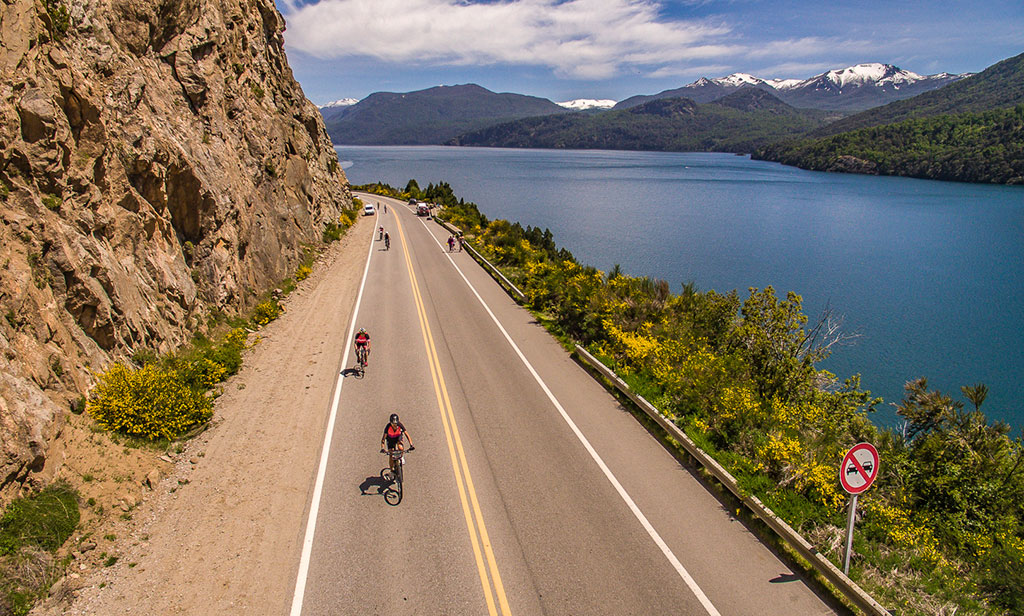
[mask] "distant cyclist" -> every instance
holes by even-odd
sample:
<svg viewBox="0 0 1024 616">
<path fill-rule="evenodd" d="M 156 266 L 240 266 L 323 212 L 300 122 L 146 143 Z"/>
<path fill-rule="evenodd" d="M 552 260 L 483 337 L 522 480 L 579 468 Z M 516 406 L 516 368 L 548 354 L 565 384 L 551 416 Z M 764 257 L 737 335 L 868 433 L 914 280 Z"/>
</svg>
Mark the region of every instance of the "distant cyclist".
<svg viewBox="0 0 1024 616">
<path fill-rule="evenodd" d="M 386 231 L 384 234 L 384 238 L 385 250 L 389 250 L 390 244 L 390 240 L 389 235 Z"/>
<path fill-rule="evenodd" d="M 411 438 L 403 424 L 399 421 L 399 417 L 397 413 L 392 413 L 389 418 L 389 422 L 385 425 L 382 437 L 381 446 L 382 450 L 392 451 L 396 449 L 405 450 L 402 444 L 403 437 L 408 441 L 409 445 L 408 451 L 412 451 L 414 447 L 411 441 Z"/>
<path fill-rule="evenodd" d="M 378 240 L 383 239 L 384 231 L 384 230 L 383 226 L 380 226 L 379 229 L 379 235 Z"/>
<path fill-rule="evenodd" d="M 362 360 L 362 364 L 368 364 L 368 358 L 370 351 L 370 336 L 364 328 L 360 328 L 354 339 L 355 351 L 358 359 L 360 357 L 360 353 L 363 353 Z"/>
</svg>

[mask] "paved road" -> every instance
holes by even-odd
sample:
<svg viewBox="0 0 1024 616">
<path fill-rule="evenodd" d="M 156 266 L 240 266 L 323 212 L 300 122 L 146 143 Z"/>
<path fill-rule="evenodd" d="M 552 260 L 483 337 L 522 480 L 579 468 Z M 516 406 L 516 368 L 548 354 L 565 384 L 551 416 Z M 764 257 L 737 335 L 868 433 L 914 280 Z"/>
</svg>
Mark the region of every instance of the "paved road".
<svg viewBox="0 0 1024 616">
<path fill-rule="evenodd" d="M 363 378 L 343 372 L 321 491 L 312 506 L 316 529 L 298 578 L 292 613 L 313 614 L 419 614 L 835 614 L 786 564 L 761 544 L 547 334 L 464 253 L 448 254 L 442 227 L 417 217 L 397 201 L 371 197 L 390 206 L 378 219 L 392 237 L 390 252 L 378 241 L 371 242 L 366 282 L 354 323 L 372 334 L 370 364 Z M 417 449 L 407 455 L 405 497 L 396 507 L 386 502 L 380 472 L 386 461 L 378 452 L 381 433 L 389 413 L 398 411 Z M 342 368 L 355 364 L 350 351 Z"/>
</svg>

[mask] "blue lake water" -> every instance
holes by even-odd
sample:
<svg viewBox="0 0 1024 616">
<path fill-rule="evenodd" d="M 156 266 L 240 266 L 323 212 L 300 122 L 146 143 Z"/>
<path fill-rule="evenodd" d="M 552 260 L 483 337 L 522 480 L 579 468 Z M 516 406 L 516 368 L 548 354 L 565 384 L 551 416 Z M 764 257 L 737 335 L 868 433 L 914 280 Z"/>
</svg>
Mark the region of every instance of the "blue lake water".
<svg viewBox="0 0 1024 616">
<path fill-rule="evenodd" d="M 477 203 L 484 215 L 551 229 L 558 244 L 570 250 L 581 262 L 606 270 L 619 263 L 625 273 L 666 279 L 675 293 L 690 280 L 701 290 L 725 291 L 772 285 L 781 297 L 791 290 L 803 295 L 805 311 L 813 320 L 827 305 L 844 317 L 843 331 L 859 334 L 851 344 L 838 348 L 822 366 L 843 377 L 860 372 L 863 386 L 887 401 L 874 419 L 889 426 L 897 419 L 889 403 L 900 401 L 905 381 L 926 375 L 930 385 L 963 400 L 958 388 L 980 382 L 990 386 L 985 413 L 1020 428 L 1024 419 L 1024 188 L 812 172 L 728 154 L 525 150 L 434 147 L 336 147 L 353 184 L 381 181 L 400 187 L 414 177 L 424 189 L 428 182 L 448 182 L 458 196 Z"/>
</svg>

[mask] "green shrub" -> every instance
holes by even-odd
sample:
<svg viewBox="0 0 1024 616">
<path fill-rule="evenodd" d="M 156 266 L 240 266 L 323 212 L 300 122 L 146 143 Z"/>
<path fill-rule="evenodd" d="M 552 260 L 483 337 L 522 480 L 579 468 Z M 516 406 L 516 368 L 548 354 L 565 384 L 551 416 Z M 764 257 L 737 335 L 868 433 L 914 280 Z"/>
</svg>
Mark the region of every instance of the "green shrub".
<svg viewBox="0 0 1024 616">
<path fill-rule="evenodd" d="M 32 276 L 35 286 L 40 289 L 46 288 L 50 284 L 52 277 L 50 270 L 46 267 L 40 254 L 35 252 L 30 252 L 27 257 L 28 263 L 32 272 Z"/>
<path fill-rule="evenodd" d="M 979 585 L 983 590 L 992 595 L 992 602 L 1014 614 L 1024 614 L 1024 564 L 1024 541 L 1016 537 L 1012 537 L 1003 542 L 998 543 L 981 558 L 978 569 L 981 573 Z"/>
<path fill-rule="evenodd" d="M 142 347 L 136 350 L 131 357 L 132 362 L 137 366 L 142 366 L 155 363 L 159 360 L 159 356 L 151 349 Z"/>
<path fill-rule="evenodd" d="M 173 370 L 178 376 L 181 382 L 198 391 L 204 391 L 225 380 L 239 370 L 242 364 L 241 354 L 245 347 L 248 334 L 244 328 L 236 327 L 220 340 L 215 342 L 200 334 L 194 338 L 191 345 L 182 349 L 164 361 L 164 366 Z"/>
<path fill-rule="evenodd" d="M 70 28 L 70 15 L 66 6 L 59 0 L 43 0 L 43 4 L 51 23 L 51 34 L 55 40 L 60 40 L 66 35 Z"/>
<path fill-rule="evenodd" d="M 37 494 L 26 498 L 18 499 L 9 504 L 0 520 L 0 555 L 15 555 L 22 547 L 33 546 L 52 552 L 59 548 L 74 531 L 79 521 L 79 512 L 76 492 L 67 483 L 55 483 Z"/>
<path fill-rule="evenodd" d="M 256 99 L 261 99 L 264 97 L 265 93 L 264 89 L 259 85 L 254 82 L 250 84 L 251 90 Z"/>
<path fill-rule="evenodd" d="M 61 207 L 63 202 L 61 197 L 57 195 L 51 194 L 46 194 L 41 200 L 44 206 L 48 209 L 52 211 L 59 211 Z"/>
<path fill-rule="evenodd" d="M 211 402 L 201 392 L 187 384 L 176 371 L 151 364 L 134 371 L 121 363 L 115 363 L 100 375 L 88 406 L 89 413 L 100 426 L 118 433 L 150 440 L 164 439 L 173 440 L 207 422 L 212 415 Z"/>
<path fill-rule="evenodd" d="M 327 223 L 324 229 L 322 239 L 324 243 L 331 243 L 340 239 L 343 234 L 345 229 L 341 225 L 337 224 L 332 221 Z"/>
</svg>

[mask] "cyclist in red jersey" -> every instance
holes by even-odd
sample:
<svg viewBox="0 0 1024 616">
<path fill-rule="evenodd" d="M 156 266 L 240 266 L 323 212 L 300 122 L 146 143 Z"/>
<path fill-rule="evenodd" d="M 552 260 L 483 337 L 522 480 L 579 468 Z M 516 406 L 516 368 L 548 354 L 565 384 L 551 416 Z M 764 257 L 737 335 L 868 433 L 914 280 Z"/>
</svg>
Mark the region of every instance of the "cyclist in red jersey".
<svg viewBox="0 0 1024 616">
<path fill-rule="evenodd" d="M 399 417 L 397 413 L 392 413 L 389 418 L 389 422 L 385 425 L 382 436 L 381 447 L 388 450 L 401 449 L 405 450 L 402 441 L 403 437 L 409 442 L 409 450 L 414 449 L 411 438 L 403 424 L 399 421 Z"/>
<path fill-rule="evenodd" d="M 368 363 L 368 358 L 370 351 L 370 337 L 367 331 L 363 328 L 361 328 L 355 337 L 354 341 L 356 354 L 358 356 L 361 349 L 365 349 L 366 356 L 365 363 Z"/>
</svg>

